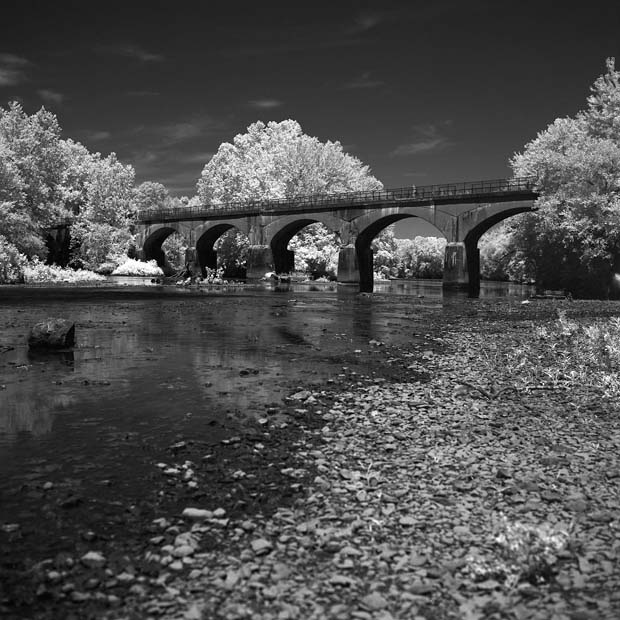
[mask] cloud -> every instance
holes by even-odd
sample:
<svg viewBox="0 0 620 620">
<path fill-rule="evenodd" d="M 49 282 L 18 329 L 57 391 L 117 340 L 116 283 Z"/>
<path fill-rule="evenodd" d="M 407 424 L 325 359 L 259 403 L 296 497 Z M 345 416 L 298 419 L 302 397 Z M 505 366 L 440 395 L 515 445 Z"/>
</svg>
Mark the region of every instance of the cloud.
<svg viewBox="0 0 620 620">
<path fill-rule="evenodd" d="M 106 140 L 111 137 L 111 132 L 103 130 L 99 131 L 91 131 L 83 134 L 83 139 L 92 142 L 101 141 Z"/>
<path fill-rule="evenodd" d="M 423 125 L 418 125 L 413 127 L 414 137 L 410 142 L 399 145 L 389 154 L 392 156 L 407 156 L 434 151 L 442 150 L 451 146 L 455 143 L 446 136 L 438 125 L 434 124 L 427 124 Z M 450 125 L 450 121 L 444 121 L 440 124 L 442 128 Z"/>
<path fill-rule="evenodd" d="M 384 16 L 376 12 L 374 13 L 362 13 L 356 16 L 353 25 L 348 29 L 348 34 L 357 35 L 367 32 L 383 21 Z"/>
<path fill-rule="evenodd" d="M 26 58 L 7 53 L 0 53 L 0 87 L 5 86 L 13 86 L 28 80 L 25 71 L 25 68 L 32 64 Z"/>
<path fill-rule="evenodd" d="M 213 121 L 209 118 L 198 119 L 168 124 L 157 127 L 151 128 L 152 133 L 161 137 L 162 140 L 165 145 L 171 145 L 191 140 L 209 133 L 214 125 Z"/>
<path fill-rule="evenodd" d="M 344 89 L 368 89 L 377 88 L 385 84 L 382 80 L 371 79 L 371 73 L 367 72 L 361 75 L 361 76 L 344 83 L 341 88 Z"/>
<path fill-rule="evenodd" d="M 212 158 L 215 153 L 212 151 L 208 151 L 204 152 L 200 152 L 192 153 L 185 155 L 183 155 L 177 160 L 183 163 L 194 164 L 205 164 Z"/>
<path fill-rule="evenodd" d="M 50 104 L 54 104 L 58 105 L 61 104 L 64 98 L 64 95 L 58 92 L 52 90 L 46 89 L 37 90 L 38 95 L 46 102 Z"/>
<path fill-rule="evenodd" d="M 248 102 L 248 105 L 255 108 L 264 109 L 270 109 L 282 106 L 284 102 L 274 99 L 261 99 L 257 100 L 252 100 Z"/>
<path fill-rule="evenodd" d="M 119 44 L 117 45 L 111 45 L 99 46 L 97 49 L 99 52 L 116 55 L 136 60 L 142 62 L 160 62 L 166 59 L 162 54 L 150 52 L 137 45 L 131 44 Z"/>
</svg>

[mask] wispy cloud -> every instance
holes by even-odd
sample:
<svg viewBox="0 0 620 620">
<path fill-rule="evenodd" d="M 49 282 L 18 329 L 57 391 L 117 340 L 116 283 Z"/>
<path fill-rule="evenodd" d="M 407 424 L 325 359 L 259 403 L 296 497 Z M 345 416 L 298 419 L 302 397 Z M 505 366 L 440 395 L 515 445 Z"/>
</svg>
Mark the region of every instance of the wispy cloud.
<svg viewBox="0 0 620 620">
<path fill-rule="evenodd" d="M 377 88 L 385 84 L 382 80 L 374 79 L 371 76 L 370 72 L 365 72 L 360 76 L 346 82 L 342 85 L 341 89 L 370 89 Z"/>
<path fill-rule="evenodd" d="M 32 64 L 26 58 L 8 53 L 0 53 L 0 87 L 5 86 L 13 86 L 27 80 L 25 69 Z"/>
<path fill-rule="evenodd" d="M 161 54 L 148 51 L 140 46 L 133 44 L 118 44 L 116 45 L 106 45 L 97 47 L 97 49 L 100 53 L 116 55 L 128 58 L 142 62 L 161 62 L 166 58 Z"/>
<path fill-rule="evenodd" d="M 56 91 L 51 90 L 47 89 L 40 89 L 36 91 L 41 98 L 46 103 L 59 105 L 64 101 L 64 95 Z"/>
<path fill-rule="evenodd" d="M 83 139 L 90 142 L 94 142 L 106 140 L 111 137 L 111 132 L 103 130 L 97 131 L 99 130 L 93 130 L 95 131 L 90 131 L 82 134 Z"/>
<path fill-rule="evenodd" d="M 220 122 L 209 116 L 202 116 L 186 120 L 168 124 L 164 124 L 159 126 L 143 127 L 138 130 L 141 133 L 150 135 L 154 138 L 158 138 L 163 146 L 169 146 L 193 140 L 197 138 L 209 136 L 222 129 Z"/>
<path fill-rule="evenodd" d="M 431 124 L 417 125 L 413 127 L 413 139 L 398 146 L 389 154 L 392 156 L 407 156 L 446 149 L 455 143 L 444 133 L 446 127 L 450 125 L 452 121 L 444 121 L 439 124 Z"/>
<path fill-rule="evenodd" d="M 252 100 L 248 102 L 248 105 L 255 108 L 264 109 L 270 109 L 280 107 L 285 103 L 281 101 L 276 99 L 259 99 L 257 100 Z"/>
<path fill-rule="evenodd" d="M 140 180 L 156 180 L 163 183 L 174 193 L 191 194 L 195 193 L 195 186 L 202 169 L 215 153 L 208 148 L 215 142 L 219 143 L 221 139 L 213 140 L 214 136 L 222 137 L 230 133 L 230 129 L 225 118 L 218 118 L 205 113 L 179 119 L 175 122 L 135 127 L 123 136 L 121 141 L 125 145 L 118 151 L 124 151 L 123 158 L 133 165 Z"/>
<path fill-rule="evenodd" d="M 354 21 L 347 34 L 356 35 L 362 34 L 371 30 L 376 26 L 383 21 L 384 17 L 381 13 L 375 12 L 372 13 L 368 12 L 358 14 L 355 18 Z"/>
</svg>

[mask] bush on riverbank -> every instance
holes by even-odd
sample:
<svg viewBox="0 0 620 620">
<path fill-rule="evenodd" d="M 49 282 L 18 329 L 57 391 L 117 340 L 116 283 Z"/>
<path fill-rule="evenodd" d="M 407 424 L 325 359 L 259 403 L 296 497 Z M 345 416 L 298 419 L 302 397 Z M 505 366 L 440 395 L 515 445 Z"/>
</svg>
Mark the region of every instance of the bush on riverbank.
<svg viewBox="0 0 620 620">
<path fill-rule="evenodd" d="M 105 280 L 105 277 L 91 271 L 80 269 L 76 270 L 68 268 L 63 268 L 56 265 L 47 265 L 42 263 L 39 259 L 35 258 L 25 264 L 23 268 L 23 272 L 24 282 L 28 284 L 55 283 L 64 283 L 75 284 L 79 283 L 100 281 Z"/>
<path fill-rule="evenodd" d="M 162 269 L 157 264 L 155 260 L 143 261 L 128 258 L 127 260 L 112 271 L 112 275 L 135 276 L 164 276 Z"/>
<path fill-rule="evenodd" d="M 0 235 L 0 284 L 7 284 L 23 282 L 23 270 L 24 266 L 27 262 L 27 258 L 18 250 L 16 246 L 9 242 L 4 236 Z"/>
</svg>

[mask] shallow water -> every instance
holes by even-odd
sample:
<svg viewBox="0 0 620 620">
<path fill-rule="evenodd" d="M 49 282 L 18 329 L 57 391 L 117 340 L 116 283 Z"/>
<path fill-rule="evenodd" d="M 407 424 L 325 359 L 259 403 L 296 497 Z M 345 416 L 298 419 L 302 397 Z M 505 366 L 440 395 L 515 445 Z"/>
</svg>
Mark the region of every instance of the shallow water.
<svg viewBox="0 0 620 620">
<path fill-rule="evenodd" d="M 193 437 L 208 447 L 235 433 L 232 419 L 259 418 L 268 407 L 279 407 L 283 398 L 308 383 L 321 384 L 345 372 L 365 373 L 370 340 L 396 345 L 417 343 L 424 349 L 430 314 L 452 316 L 478 302 L 463 297 L 442 298 L 441 283 L 394 282 L 377 285 L 374 297 L 360 296 L 356 290 L 331 284 L 272 288 L 189 289 L 155 286 L 116 288 L 0 288 L 0 525 L 18 522 L 40 557 L 72 545 L 71 532 L 83 518 L 98 519 L 97 513 L 122 522 L 123 516 L 114 514 L 140 502 L 152 492 L 149 482 L 157 473 L 154 465 L 171 443 Z M 69 319 L 76 323 L 76 346 L 72 352 L 32 356 L 27 349 L 27 335 L 32 324 L 51 316 Z M 72 506 L 73 501 L 89 509 L 53 521 L 58 530 L 43 546 L 41 531 L 37 532 L 42 507 Z M 513 295 L 516 301 L 530 292 L 526 287 L 494 286 L 484 288 L 481 297 Z"/>
</svg>

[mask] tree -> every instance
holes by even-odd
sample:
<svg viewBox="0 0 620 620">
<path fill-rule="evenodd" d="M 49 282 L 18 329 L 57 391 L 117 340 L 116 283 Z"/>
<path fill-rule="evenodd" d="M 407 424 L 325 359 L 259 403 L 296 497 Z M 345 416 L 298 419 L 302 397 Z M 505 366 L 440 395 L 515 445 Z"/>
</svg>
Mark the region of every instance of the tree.
<svg viewBox="0 0 620 620">
<path fill-rule="evenodd" d="M 406 278 L 441 278 L 443 274 L 443 264 L 446 241 L 443 237 L 428 237 L 416 236 L 413 240 L 407 239 L 397 239 L 397 262 L 396 267 L 398 276 Z"/>
<path fill-rule="evenodd" d="M 134 192 L 134 171 L 132 167 L 119 162 L 114 153 L 104 158 L 98 153 L 91 154 L 81 144 L 67 141 L 66 148 L 69 155 L 69 162 L 66 174 L 67 180 L 67 190 L 74 215 L 71 227 L 71 239 L 73 254 L 73 263 L 78 266 L 96 270 L 104 264 L 115 266 L 124 260 L 132 240 L 130 226 L 135 213 Z"/>
<path fill-rule="evenodd" d="M 5 109 L 0 107 L 0 204 L 0 228 L 9 242 L 15 245 L 19 251 L 27 254 L 45 256 L 44 229 L 65 215 L 62 187 L 63 172 L 65 164 L 60 129 L 55 115 L 42 108 L 31 116 L 27 115 L 20 104 L 13 102 Z"/>
<path fill-rule="evenodd" d="M 249 126 L 246 133 L 237 135 L 231 143 L 222 143 L 217 152 L 205 166 L 197 185 L 197 193 L 203 204 L 217 206 L 228 202 L 291 198 L 306 195 L 381 189 L 382 185 L 358 159 L 345 153 L 339 141 L 322 143 L 316 138 L 304 134 L 298 122 L 291 120 L 279 122 L 257 122 Z M 311 230 L 302 231 L 291 245 L 299 254 L 297 265 L 307 269 L 321 271 L 333 268 L 334 255 L 337 251 L 334 238 L 326 244 L 324 234 L 317 225 Z M 309 249 L 312 241 L 313 250 Z"/>
<path fill-rule="evenodd" d="M 517 176 L 534 175 L 541 195 L 537 202 L 538 210 L 511 227 L 517 254 L 540 287 L 565 289 L 579 296 L 607 296 L 614 272 L 620 268 L 620 163 L 620 73 L 616 71 L 613 59 L 607 59 L 607 73 L 596 80 L 586 109 L 572 118 L 558 119 L 526 146 L 523 152 L 514 156 L 510 162 Z"/>
</svg>

